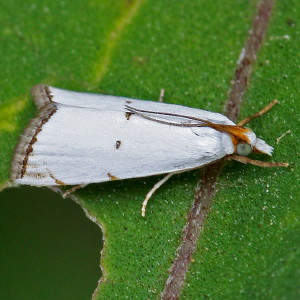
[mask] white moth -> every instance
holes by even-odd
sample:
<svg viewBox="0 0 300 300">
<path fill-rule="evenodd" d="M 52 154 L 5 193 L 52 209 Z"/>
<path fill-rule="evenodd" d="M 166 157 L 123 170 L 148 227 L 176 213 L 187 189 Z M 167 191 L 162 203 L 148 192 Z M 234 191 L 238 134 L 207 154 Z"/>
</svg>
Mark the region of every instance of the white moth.
<svg viewBox="0 0 300 300">
<path fill-rule="evenodd" d="M 167 173 L 172 174 L 201 167 L 207 165 L 223 158 L 235 159 L 245 163 L 254 161 L 241 157 L 249 154 L 253 151 L 271 155 L 273 148 L 260 139 L 249 129 L 237 125 L 221 114 L 178 105 L 97 94 L 74 92 L 39 84 L 32 89 L 33 97 L 39 110 L 38 116 L 32 120 L 21 137 L 12 162 L 12 179 L 15 183 L 39 186 L 72 185 L 79 185 L 131 178 L 143 177 Z M 265 166 L 284 165 L 280 163 L 261 163 Z M 157 185 L 155 189 L 171 176 L 170 174 Z M 146 202 L 142 208 L 144 214 Z"/>
</svg>

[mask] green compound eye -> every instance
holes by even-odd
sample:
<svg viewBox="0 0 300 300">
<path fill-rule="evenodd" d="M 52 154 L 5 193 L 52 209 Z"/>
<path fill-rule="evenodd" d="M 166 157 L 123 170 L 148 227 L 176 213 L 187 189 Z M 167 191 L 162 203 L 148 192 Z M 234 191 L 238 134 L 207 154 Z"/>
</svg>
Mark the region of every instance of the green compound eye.
<svg viewBox="0 0 300 300">
<path fill-rule="evenodd" d="M 238 154 L 242 156 L 248 156 L 252 151 L 252 146 L 249 144 L 243 143 L 241 143 L 237 145 L 237 154 Z"/>
</svg>

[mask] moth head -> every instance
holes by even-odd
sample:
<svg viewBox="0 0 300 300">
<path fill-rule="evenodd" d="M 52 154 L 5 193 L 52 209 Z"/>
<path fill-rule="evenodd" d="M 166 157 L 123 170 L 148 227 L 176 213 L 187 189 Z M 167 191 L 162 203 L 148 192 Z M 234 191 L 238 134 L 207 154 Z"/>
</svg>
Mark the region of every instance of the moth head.
<svg viewBox="0 0 300 300">
<path fill-rule="evenodd" d="M 246 128 L 240 128 L 242 129 L 238 132 L 236 134 L 233 139 L 233 141 L 235 145 L 235 153 L 241 156 L 248 156 L 252 151 L 255 145 L 256 141 L 256 136 L 250 129 Z"/>
<path fill-rule="evenodd" d="M 272 156 L 273 147 L 269 146 L 266 142 L 261 139 L 257 138 L 255 134 L 251 129 L 237 126 L 223 125 L 218 125 L 218 130 L 222 131 L 228 134 L 230 142 L 228 146 L 228 139 L 226 145 L 227 153 L 230 154 L 235 153 L 241 156 L 248 156 L 252 152 L 260 153 Z M 224 139 L 223 144 L 226 139 Z"/>
<path fill-rule="evenodd" d="M 244 132 L 244 136 L 242 140 L 237 143 L 236 148 L 236 153 L 239 155 L 244 156 L 248 156 L 252 151 L 254 152 L 266 154 L 270 156 L 272 155 L 273 149 L 273 148 L 264 141 L 263 140 L 256 137 L 256 136 L 252 130 L 245 128 L 246 132 Z"/>
</svg>

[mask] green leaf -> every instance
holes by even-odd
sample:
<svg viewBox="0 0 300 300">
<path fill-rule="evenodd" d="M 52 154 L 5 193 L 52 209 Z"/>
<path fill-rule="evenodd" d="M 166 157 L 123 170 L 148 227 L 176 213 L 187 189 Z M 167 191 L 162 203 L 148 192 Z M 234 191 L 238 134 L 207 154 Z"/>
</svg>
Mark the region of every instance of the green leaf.
<svg viewBox="0 0 300 300">
<path fill-rule="evenodd" d="M 138 98 L 157 100 L 161 88 L 165 89 L 165 102 L 174 103 L 222 112 L 234 74 L 237 60 L 246 40 L 256 8 L 256 3 L 241 0 L 211 1 L 72 1 L 72 5 L 56 0 L 46 3 L 31 3 L 15 0 L 1 5 L 1 37 L 0 50 L 2 54 L 0 79 L 2 83 L 0 94 L 0 185 L 6 185 L 9 179 L 11 158 L 19 136 L 36 111 L 29 95 L 31 86 L 38 83 L 46 83 L 63 88 Z M 299 278 L 298 267 L 300 262 L 299 189 L 299 118 L 299 30 L 300 6 L 298 0 L 276 2 L 267 36 L 258 56 L 240 118 L 256 112 L 276 97 L 281 103 L 269 113 L 250 124 L 257 134 L 275 147 L 274 161 L 288 161 L 292 166 L 288 169 L 266 169 L 232 162 L 227 164 L 218 180 L 218 191 L 187 275 L 182 295 L 182 299 L 210 298 L 284 298 L 295 299 L 299 297 Z M 90 185 L 76 194 L 77 201 L 103 226 L 105 244 L 101 262 L 105 274 L 95 296 L 102 299 L 145 298 L 159 298 L 168 277 L 168 271 L 175 257 L 176 249 L 180 245 L 187 214 L 194 199 L 194 192 L 199 176 L 199 170 L 175 176 L 153 196 L 147 208 L 146 219 L 140 216 L 141 203 L 149 190 L 161 177 L 146 178 Z M 290 130 L 277 144 L 276 139 Z"/>
</svg>

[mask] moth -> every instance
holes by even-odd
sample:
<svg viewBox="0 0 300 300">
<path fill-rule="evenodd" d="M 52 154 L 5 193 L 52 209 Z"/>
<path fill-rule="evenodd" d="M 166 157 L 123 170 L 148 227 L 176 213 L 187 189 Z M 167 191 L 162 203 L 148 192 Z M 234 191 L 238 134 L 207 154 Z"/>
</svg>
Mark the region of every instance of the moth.
<svg viewBox="0 0 300 300">
<path fill-rule="evenodd" d="M 38 85 L 32 88 L 33 98 L 39 110 L 38 116 L 31 121 L 20 139 L 12 161 L 12 181 L 18 184 L 24 184 L 36 186 L 51 186 L 74 185 L 70 192 L 81 186 L 91 183 L 95 183 L 164 174 L 169 174 L 158 182 L 148 194 L 143 204 L 142 215 L 145 215 L 147 202 L 155 190 L 174 174 L 208 165 L 222 159 L 233 159 L 245 163 L 250 163 L 265 167 L 282 166 L 287 167 L 287 163 L 271 163 L 252 160 L 246 157 L 252 152 L 272 155 L 273 148 L 249 129 L 244 127 L 247 122 L 268 110 L 274 103 L 257 114 L 241 122 L 237 125 L 222 114 L 173 104 L 168 104 L 156 101 L 148 101 L 90 93 L 84 93 L 65 90 L 45 85 Z"/>
</svg>

